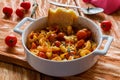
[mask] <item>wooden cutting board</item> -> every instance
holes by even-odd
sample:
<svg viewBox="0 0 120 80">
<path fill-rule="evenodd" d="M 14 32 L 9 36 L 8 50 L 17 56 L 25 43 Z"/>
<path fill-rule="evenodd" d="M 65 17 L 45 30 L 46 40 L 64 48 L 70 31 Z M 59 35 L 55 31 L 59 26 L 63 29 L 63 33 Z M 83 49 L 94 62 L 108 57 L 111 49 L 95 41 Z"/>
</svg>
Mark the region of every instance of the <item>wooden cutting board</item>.
<svg viewBox="0 0 120 80">
<path fill-rule="evenodd" d="M 103 32 L 103 34 L 112 36 L 114 37 L 114 41 L 112 43 L 110 48 L 105 56 L 101 56 L 98 61 L 92 68 L 85 72 L 81 74 L 69 77 L 60 78 L 60 79 L 71 80 L 119 80 L 120 78 L 120 41 L 119 42 L 120 36 L 119 34 L 120 30 L 120 11 L 117 12 L 113 14 L 109 15 L 103 14 L 105 13 L 101 13 L 94 15 L 85 15 L 78 9 L 73 9 L 80 15 L 84 17 L 86 17 L 92 20 L 99 25 L 100 25 L 100 21 L 106 20 L 110 20 L 112 23 L 112 28 L 109 33 L 108 31 L 107 33 Z M 35 70 L 27 63 L 26 59 L 26 55 L 25 55 L 23 47 L 21 41 L 21 35 L 17 34 L 18 33 L 13 32 L 13 29 L 20 20 L 21 22 L 21 19 L 20 19 L 16 16 L 15 11 L 20 2 L 22 2 L 22 0 L 3 0 L 5 1 L 0 0 L 0 44 L 0 61 L 8 62 L 9 63 L 18 65 L 23 67 L 28 68 L 32 70 Z M 36 0 L 38 4 L 38 7 L 33 18 L 35 18 L 37 19 L 43 16 L 47 16 L 48 9 L 51 8 L 56 8 L 56 6 L 52 5 L 49 4 L 47 0 Z M 11 34 L 11 33 L 16 35 L 18 39 L 17 45 L 13 48 L 10 48 L 5 44 L 4 39 L 6 35 Z M 83 7 L 87 7 L 87 4 L 83 3 L 82 0 L 55 0 L 61 3 L 67 4 L 76 5 Z M 14 11 L 11 17 L 10 18 L 6 18 L 2 12 L 2 7 L 6 5 L 8 5 L 12 7 Z M 28 11 L 25 15 L 25 16 L 30 17 L 31 13 L 32 13 L 33 7 L 31 7 L 30 11 Z M 49 79 L 57 79 L 57 78 L 44 75 L 43 76 L 44 78 L 48 80 Z M 23 30 L 28 24 L 30 23 L 25 23 L 23 26 Z M 29 0 L 33 5 L 34 1 L 35 0 Z M 93 5 L 88 5 L 91 6 Z M 104 43 L 103 44 L 104 46 Z"/>
</svg>

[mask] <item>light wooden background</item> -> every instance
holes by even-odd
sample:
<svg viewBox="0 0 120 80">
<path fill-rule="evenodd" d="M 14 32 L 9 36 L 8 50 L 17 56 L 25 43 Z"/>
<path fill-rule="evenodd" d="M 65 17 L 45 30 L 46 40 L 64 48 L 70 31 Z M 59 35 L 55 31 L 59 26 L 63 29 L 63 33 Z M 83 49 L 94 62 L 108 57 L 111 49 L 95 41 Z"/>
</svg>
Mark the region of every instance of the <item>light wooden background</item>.
<svg viewBox="0 0 120 80">
<path fill-rule="evenodd" d="M 48 76 L 33 70 L 32 71 L 31 68 L 27 63 L 25 59 L 25 55 L 21 42 L 21 35 L 14 33 L 13 30 L 14 26 L 22 19 L 17 18 L 16 14 L 15 16 L 15 11 L 16 9 L 19 5 L 22 0 L 0 0 L 0 80 L 120 80 L 120 39 L 119 41 L 120 37 L 120 11 L 113 13 L 115 14 L 107 15 L 103 13 L 102 13 L 94 15 L 85 15 L 78 9 L 73 9 L 80 15 L 84 17 L 87 17 L 92 20 L 99 25 L 100 25 L 100 21 L 106 20 L 110 20 L 111 21 L 113 26 L 112 27 L 111 31 L 106 33 L 104 31 L 103 34 L 109 35 L 114 37 L 114 40 L 108 52 L 105 56 L 101 56 L 97 63 L 90 69 L 87 71 L 78 75 L 73 76 L 69 77 L 65 77 L 59 78 Z M 53 5 L 51 5 L 46 1 L 48 0 L 36 0 L 39 5 L 36 11 L 36 17 L 34 16 L 33 18 L 39 18 L 43 16 L 47 16 L 47 12 L 50 7 L 53 8 L 57 7 Z M 9 34 L 12 33 L 16 35 L 18 39 L 18 42 L 15 48 L 11 49 L 6 46 L 4 42 L 4 37 Z M 93 5 L 83 3 L 82 0 L 53 0 L 56 1 L 66 4 L 77 5 L 83 7 L 91 6 Z M 8 5 L 12 7 L 14 11 L 11 18 L 6 18 L 2 12 L 2 8 L 6 5 Z M 32 6 L 29 12 L 24 15 L 28 17 L 30 16 L 32 11 Z M 34 1 L 35 0 L 29 0 L 33 5 Z M 26 23 L 23 27 L 25 27 L 25 26 L 30 23 Z M 26 68 L 24 68 L 25 66 Z M 15 65 L 16 64 L 18 65 Z"/>
</svg>

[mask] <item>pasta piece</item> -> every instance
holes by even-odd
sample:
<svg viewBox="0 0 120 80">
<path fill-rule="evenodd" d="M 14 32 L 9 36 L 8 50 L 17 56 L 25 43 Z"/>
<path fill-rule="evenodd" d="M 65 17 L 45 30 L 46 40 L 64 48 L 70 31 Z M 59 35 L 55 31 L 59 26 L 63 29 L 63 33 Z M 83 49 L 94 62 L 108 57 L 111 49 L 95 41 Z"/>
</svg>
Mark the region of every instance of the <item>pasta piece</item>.
<svg viewBox="0 0 120 80">
<path fill-rule="evenodd" d="M 79 55 L 82 57 L 90 53 L 90 51 L 86 49 L 82 49 L 79 51 Z"/>
<path fill-rule="evenodd" d="M 62 52 L 67 52 L 67 48 L 65 46 L 61 45 L 60 44 L 60 48 Z"/>
<path fill-rule="evenodd" d="M 68 53 L 64 53 L 59 56 L 63 59 L 65 59 L 65 55 L 69 54 Z"/>
<path fill-rule="evenodd" d="M 32 31 L 28 36 L 28 40 L 29 42 L 33 42 L 38 38 L 34 35 L 36 34 Z"/>
<path fill-rule="evenodd" d="M 68 35 L 72 34 L 73 30 L 72 31 L 72 26 L 67 26 L 67 33 Z"/>
<path fill-rule="evenodd" d="M 53 57 L 52 56 L 52 52 L 46 52 L 46 56 L 49 58 Z"/>
<path fill-rule="evenodd" d="M 38 46 L 37 49 L 38 50 L 41 52 L 47 52 L 48 48 L 49 47 L 42 46 Z"/>
<path fill-rule="evenodd" d="M 33 53 L 31 54 L 37 55 L 39 52 L 39 50 L 35 49 L 31 49 L 29 50 Z"/>
<path fill-rule="evenodd" d="M 74 56 L 69 56 L 68 60 L 73 60 L 74 58 Z"/>
<path fill-rule="evenodd" d="M 62 60 L 60 56 L 57 56 L 55 57 L 51 60 L 57 61 L 61 61 Z"/>
<path fill-rule="evenodd" d="M 95 50 L 97 46 L 98 45 L 94 42 L 92 42 L 92 50 Z"/>
<path fill-rule="evenodd" d="M 86 49 L 90 50 L 91 48 L 91 42 L 88 40 L 86 43 L 84 48 L 82 49 Z"/>
<path fill-rule="evenodd" d="M 60 48 L 55 46 L 53 46 L 51 48 L 53 53 L 54 52 L 59 52 L 60 50 Z"/>
</svg>

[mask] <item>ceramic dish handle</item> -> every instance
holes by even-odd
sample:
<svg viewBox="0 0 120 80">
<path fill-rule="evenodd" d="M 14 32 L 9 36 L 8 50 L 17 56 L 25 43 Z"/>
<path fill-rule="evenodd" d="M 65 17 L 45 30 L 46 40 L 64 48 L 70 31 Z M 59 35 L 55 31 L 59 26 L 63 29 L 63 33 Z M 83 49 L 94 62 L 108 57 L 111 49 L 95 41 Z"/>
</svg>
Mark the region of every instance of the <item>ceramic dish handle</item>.
<svg viewBox="0 0 120 80">
<path fill-rule="evenodd" d="M 18 34 L 22 34 L 23 30 L 20 29 L 20 28 L 24 23 L 28 21 L 33 21 L 31 22 L 35 21 L 35 19 L 28 17 L 27 17 L 22 20 L 15 26 L 14 31 L 15 32 L 20 33 Z"/>
<path fill-rule="evenodd" d="M 112 43 L 113 39 L 113 37 L 105 35 L 103 35 L 103 40 L 107 40 L 107 41 L 102 50 L 98 50 L 100 49 L 98 47 L 95 51 L 95 54 L 104 55 L 106 54 L 109 48 L 111 43 Z"/>
</svg>

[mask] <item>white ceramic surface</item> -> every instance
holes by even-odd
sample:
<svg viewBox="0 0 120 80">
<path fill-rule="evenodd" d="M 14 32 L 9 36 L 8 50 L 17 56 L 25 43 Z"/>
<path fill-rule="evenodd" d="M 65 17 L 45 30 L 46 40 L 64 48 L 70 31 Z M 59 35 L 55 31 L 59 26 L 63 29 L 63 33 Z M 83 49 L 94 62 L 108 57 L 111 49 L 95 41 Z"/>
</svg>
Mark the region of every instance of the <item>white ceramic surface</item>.
<svg viewBox="0 0 120 80">
<path fill-rule="evenodd" d="M 107 52 L 113 39 L 113 38 L 109 36 L 103 35 L 102 34 L 98 25 L 97 25 L 92 21 L 91 20 L 84 17 L 80 17 L 73 23 L 75 23 L 74 26 L 82 25 L 79 27 L 85 27 L 89 28 L 92 32 L 93 34 L 93 38 L 94 36 L 95 40 L 98 44 L 97 48 L 92 52 L 89 54 L 85 56 L 71 61 L 67 61 L 63 62 L 52 61 L 38 57 L 32 54 L 31 53 L 27 48 L 26 45 L 27 37 L 30 32 L 38 28 L 41 28 L 45 26 L 47 22 L 47 17 L 42 17 L 39 19 L 35 20 L 31 18 L 27 17 L 25 18 L 15 26 L 14 31 L 20 34 L 22 34 L 22 42 L 26 55 L 26 59 L 31 66 L 38 71 L 47 75 L 59 77 L 75 75 L 83 72 L 87 70 L 95 64 L 100 54 L 101 55 L 105 55 Z M 31 21 L 31 23 L 27 26 L 26 27 L 24 30 L 20 30 L 20 27 L 26 22 L 28 21 Z M 102 42 L 105 38 L 107 41 L 105 45 L 103 50 L 99 50 L 100 46 L 101 46 Z"/>
</svg>

